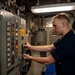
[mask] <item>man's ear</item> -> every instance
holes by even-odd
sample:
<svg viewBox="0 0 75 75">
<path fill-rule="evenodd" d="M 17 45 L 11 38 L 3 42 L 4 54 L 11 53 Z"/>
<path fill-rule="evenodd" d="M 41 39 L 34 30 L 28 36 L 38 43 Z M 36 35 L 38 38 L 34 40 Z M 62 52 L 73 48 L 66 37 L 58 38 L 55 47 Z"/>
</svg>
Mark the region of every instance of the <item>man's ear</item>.
<svg viewBox="0 0 75 75">
<path fill-rule="evenodd" d="M 65 27 L 66 23 L 65 21 L 63 22 L 62 23 L 63 27 Z"/>
</svg>

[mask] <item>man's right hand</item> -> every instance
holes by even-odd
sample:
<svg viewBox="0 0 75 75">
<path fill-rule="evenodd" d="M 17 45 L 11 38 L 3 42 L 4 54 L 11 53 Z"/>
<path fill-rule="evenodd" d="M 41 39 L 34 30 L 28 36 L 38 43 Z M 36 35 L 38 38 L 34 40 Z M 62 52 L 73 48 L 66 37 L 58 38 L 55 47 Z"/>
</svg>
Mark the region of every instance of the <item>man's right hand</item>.
<svg viewBox="0 0 75 75">
<path fill-rule="evenodd" d="M 23 43 L 23 46 L 29 48 L 31 46 L 26 40 L 24 45 Z"/>
</svg>

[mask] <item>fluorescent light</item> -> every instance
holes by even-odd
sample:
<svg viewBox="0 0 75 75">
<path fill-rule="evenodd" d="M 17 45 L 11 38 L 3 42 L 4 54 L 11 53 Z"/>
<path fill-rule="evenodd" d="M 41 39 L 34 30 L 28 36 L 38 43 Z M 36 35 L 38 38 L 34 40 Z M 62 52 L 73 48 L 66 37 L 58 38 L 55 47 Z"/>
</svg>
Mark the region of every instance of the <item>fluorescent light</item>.
<svg viewBox="0 0 75 75">
<path fill-rule="evenodd" d="M 57 4 L 47 5 L 37 6 L 33 6 L 31 9 L 32 12 L 35 13 L 41 13 L 54 12 L 66 11 L 75 10 L 75 3 L 63 3 L 65 4 L 61 3 L 63 4 Z"/>
</svg>

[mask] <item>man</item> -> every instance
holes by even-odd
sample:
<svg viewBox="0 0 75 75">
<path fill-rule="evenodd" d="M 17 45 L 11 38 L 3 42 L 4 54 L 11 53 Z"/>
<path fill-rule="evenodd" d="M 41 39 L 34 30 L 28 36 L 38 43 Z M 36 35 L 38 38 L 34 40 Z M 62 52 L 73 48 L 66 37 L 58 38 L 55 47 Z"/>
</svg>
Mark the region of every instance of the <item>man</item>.
<svg viewBox="0 0 75 75">
<path fill-rule="evenodd" d="M 56 74 L 59 75 L 75 75 L 75 36 L 72 30 L 69 29 L 69 25 L 70 21 L 69 17 L 64 13 L 61 13 L 57 15 L 52 18 L 53 29 L 57 36 L 58 35 L 62 35 L 62 38 L 59 40 L 58 40 L 54 43 L 50 45 L 42 46 L 34 46 L 30 45 L 27 41 L 26 44 L 27 45 L 23 45 L 29 48 L 30 50 L 41 51 L 51 51 L 51 54 L 47 57 L 34 57 L 27 54 L 24 54 L 24 58 L 27 59 L 28 59 L 44 64 L 50 64 L 55 63 L 56 67 Z"/>
</svg>

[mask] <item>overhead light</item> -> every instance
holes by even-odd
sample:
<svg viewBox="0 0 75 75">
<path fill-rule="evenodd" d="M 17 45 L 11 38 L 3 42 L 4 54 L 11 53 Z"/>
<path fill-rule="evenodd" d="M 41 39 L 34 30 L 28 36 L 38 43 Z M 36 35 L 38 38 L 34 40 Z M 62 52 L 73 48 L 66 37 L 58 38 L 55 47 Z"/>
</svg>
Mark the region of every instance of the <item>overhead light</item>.
<svg viewBox="0 0 75 75">
<path fill-rule="evenodd" d="M 75 10 L 75 3 L 62 3 L 60 4 L 54 4 L 48 5 L 36 6 L 31 7 L 31 11 L 34 13 L 44 13 L 53 12 L 57 12 L 66 11 Z"/>
</svg>

